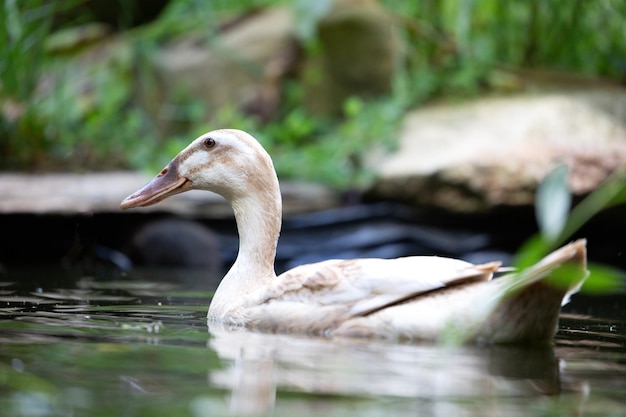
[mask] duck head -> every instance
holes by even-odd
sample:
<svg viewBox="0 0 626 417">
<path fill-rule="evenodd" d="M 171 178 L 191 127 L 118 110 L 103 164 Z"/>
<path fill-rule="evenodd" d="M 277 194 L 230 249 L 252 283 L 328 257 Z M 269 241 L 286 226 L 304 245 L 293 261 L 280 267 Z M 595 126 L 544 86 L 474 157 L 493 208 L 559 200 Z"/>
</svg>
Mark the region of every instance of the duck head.
<svg viewBox="0 0 626 417">
<path fill-rule="evenodd" d="M 239 130 L 225 129 L 209 132 L 199 137 L 177 155 L 159 174 L 143 187 L 122 201 L 121 208 L 146 207 L 157 203 L 173 195 L 194 189 L 198 189 L 216 192 L 230 201 L 249 194 L 251 189 L 267 187 L 267 180 L 277 182 L 271 158 L 258 142 L 251 135 Z"/>
</svg>

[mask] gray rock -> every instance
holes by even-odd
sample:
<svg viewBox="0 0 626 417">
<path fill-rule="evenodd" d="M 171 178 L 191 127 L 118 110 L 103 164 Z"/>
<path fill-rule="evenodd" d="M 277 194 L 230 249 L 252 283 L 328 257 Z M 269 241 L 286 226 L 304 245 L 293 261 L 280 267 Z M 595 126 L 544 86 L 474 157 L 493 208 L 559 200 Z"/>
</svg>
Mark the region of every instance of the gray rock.
<svg viewBox="0 0 626 417">
<path fill-rule="evenodd" d="M 392 80 L 395 73 L 403 59 L 404 53 L 396 27 L 392 18 L 377 0 L 336 0 L 330 10 L 319 22 L 317 30 L 320 49 L 318 53 L 310 54 L 305 59 L 302 79 L 305 91 L 305 105 L 314 113 L 325 116 L 341 114 L 344 101 L 351 96 L 370 97 L 381 97 L 391 92 Z"/>
<path fill-rule="evenodd" d="M 622 90 L 597 89 L 580 91 L 483 99 L 458 105 L 442 105 L 415 110 L 407 115 L 401 134 L 399 150 L 379 163 L 379 178 L 370 193 L 376 198 L 403 201 L 419 206 L 432 206 L 456 212 L 486 211 L 499 206 L 529 205 L 533 203 L 536 186 L 543 177 L 561 161 L 570 167 L 570 189 L 576 195 L 583 195 L 595 189 L 612 173 L 626 164 L 626 92 Z"/>
<path fill-rule="evenodd" d="M 0 173 L 0 214 L 29 213 L 48 214 L 52 213 L 69 214 L 112 212 L 122 211 L 119 207 L 121 200 L 135 191 L 149 181 L 150 177 L 133 172 L 79 173 L 32 174 Z M 137 213 L 164 212 L 198 218 L 232 218 L 232 210 L 224 199 L 216 194 L 204 191 L 195 190 L 187 192 L 166 200 L 156 205 L 133 211 Z M 334 191 L 321 185 L 302 183 L 280 182 L 285 214 L 290 214 L 332 208 L 339 204 L 340 196 Z"/>
<path fill-rule="evenodd" d="M 154 63 L 155 69 L 160 85 L 159 97 L 145 97 L 146 104 L 150 105 L 151 111 L 160 119 L 166 128 L 177 122 L 175 105 L 181 91 L 191 98 L 204 104 L 209 117 L 214 115 L 222 106 L 231 105 L 238 108 L 248 108 L 265 119 L 279 103 L 279 80 L 290 68 L 295 58 L 295 47 L 292 11 L 285 8 L 271 8 L 255 14 L 230 27 L 217 36 L 210 42 L 189 36 L 158 51 Z"/>
</svg>

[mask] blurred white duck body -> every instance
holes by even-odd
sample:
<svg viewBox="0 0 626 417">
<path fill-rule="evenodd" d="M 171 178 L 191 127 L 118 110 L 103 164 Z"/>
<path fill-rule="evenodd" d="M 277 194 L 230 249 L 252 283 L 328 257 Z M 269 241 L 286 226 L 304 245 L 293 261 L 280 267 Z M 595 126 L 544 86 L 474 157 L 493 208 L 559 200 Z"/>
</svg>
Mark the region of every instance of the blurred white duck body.
<svg viewBox="0 0 626 417">
<path fill-rule="evenodd" d="M 585 240 L 580 240 L 559 249 L 526 271 L 492 280 L 493 273 L 501 266 L 498 262 L 481 265 L 474 265 L 460 260 L 433 256 L 418 256 L 394 259 L 331 260 L 297 267 L 278 276 L 274 273 L 274 263 L 281 224 L 282 206 L 278 180 L 270 156 L 252 136 L 240 130 L 217 130 L 200 136 L 178 155 L 148 184 L 122 202 L 123 208 L 152 205 L 172 195 L 192 189 L 203 189 L 221 194 L 232 204 L 240 239 L 238 258 L 220 283 L 209 307 L 208 317 L 210 321 L 276 332 L 304 333 L 334 337 L 338 336 L 380 338 L 399 340 L 437 340 L 453 330 L 461 340 L 502 343 L 550 340 L 556 332 L 561 305 L 576 291 L 587 276 Z M 567 288 L 553 287 L 545 282 L 551 271 L 564 263 L 573 263 L 578 267 Z"/>
</svg>

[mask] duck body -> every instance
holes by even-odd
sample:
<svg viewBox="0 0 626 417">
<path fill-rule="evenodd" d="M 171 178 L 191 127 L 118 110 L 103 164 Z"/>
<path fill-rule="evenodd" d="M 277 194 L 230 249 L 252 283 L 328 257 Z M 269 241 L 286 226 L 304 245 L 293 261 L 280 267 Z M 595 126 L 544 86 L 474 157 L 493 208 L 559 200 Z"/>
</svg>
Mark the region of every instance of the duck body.
<svg viewBox="0 0 626 417">
<path fill-rule="evenodd" d="M 238 258 L 218 286 L 209 308 L 208 318 L 212 323 L 248 327 L 271 332 L 302 333 L 332 337 L 358 337 L 397 340 L 437 340 L 452 334 L 457 340 L 502 343 L 549 341 L 556 332 L 561 305 L 577 290 L 587 276 L 585 240 L 579 240 L 557 250 L 532 267 L 520 272 L 492 279 L 500 267 L 500 262 L 476 265 L 455 259 L 431 256 L 417 256 L 393 259 L 369 259 L 331 260 L 299 266 L 276 277 L 274 270 L 277 240 L 280 232 L 282 209 L 279 184 L 270 156 L 252 136 L 240 130 L 217 130 L 199 137 L 180 153 L 150 182 L 122 202 L 122 208 L 149 206 L 180 192 L 192 189 L 202 189 L 219 193 L 232 203 L 240 239 Z M 576 266 L 567 270 L 569 275 L 566 284 L 553 285 L 549 279 L 554 270 L 566 264 Z"/>
<path fill-rule="evenodd" d="M 456 340 L 495 343 L 535 342 L 551 340 L 557 330 L 559 313 L 563 299 L 570 290 L 543 282 L 552 270 L 566 260 L 582 265 L 584 261 L 584 241 L 578 241 L 555 252 L 553 257 L 535 266 L 523 275 L 512 274 L 492 279 L 499 266 L 497 262 L 481 265 L 474 265 L 455 259 L 430 256 L 420 256 L 392 259 L 331 260 L 297 267 L 279 276 L 269 284 L 243 297 L 239 303 L 212 303 L 208 317 L 213 321 L 278 333 L 305 333 L 330 337 L 356 337 L 408 341 L 422 340 L 431 341 L 452 337 Z"/>
</svg>

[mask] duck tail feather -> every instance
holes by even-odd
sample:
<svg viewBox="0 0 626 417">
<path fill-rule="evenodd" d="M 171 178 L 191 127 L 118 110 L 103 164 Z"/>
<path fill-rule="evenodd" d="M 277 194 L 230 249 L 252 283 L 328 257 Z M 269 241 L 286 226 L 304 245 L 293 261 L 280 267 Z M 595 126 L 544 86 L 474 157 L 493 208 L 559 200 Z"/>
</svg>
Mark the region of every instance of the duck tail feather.
<svg viewBox="0 0 626 417">
<path fill-rule="evenodd" d="M 581 239 L 559 248 L 534 265 L 519 272 L 507 275 L 495 280 L 494 284 L 499 282 L 498 301 L 486 320 L 480 326 L 476 339 L 496 343 L 544 342 L 552 339 L 558 327 L 558 322 L 561 305 L 569 300 L 569 296 L 578 291 L 588 274 L 586 263 L 586 241 Z"/>
</svg>

